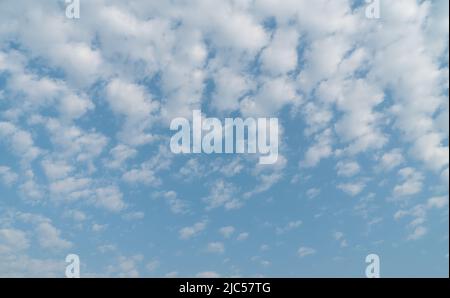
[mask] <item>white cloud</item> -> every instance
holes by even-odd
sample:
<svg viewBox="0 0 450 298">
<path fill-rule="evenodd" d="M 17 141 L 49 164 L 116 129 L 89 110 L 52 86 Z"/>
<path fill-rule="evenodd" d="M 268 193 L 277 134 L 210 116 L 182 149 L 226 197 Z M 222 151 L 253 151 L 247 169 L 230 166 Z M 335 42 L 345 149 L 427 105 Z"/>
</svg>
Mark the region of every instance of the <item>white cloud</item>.
<svg viewBox="0 0 450 298">
<path fill-rule="evenodd" d="M 302 224 L 303 222 L 300 220 L 295 220 L 297 221 L 292 221 L 288 223 L 285 226 L 281 227 L 277 227 L 276 229 L 276 233 L 278 234 L 282 234 L 291 231 L 291 230 L 299 228 Z"/>
<path fill-rule="evenodd" d="M 107 187 L 99 188 L 95 190 L 94 200 L 94 204 L 97 206 L 113 212 L 118 212 L 125 208 L 126 206 L 122 199 L 123 196 L 121 192 L 117 187 L 113 186 L 109 186 Z"/>
<path fill-rule="evenodd" d="M 308 247 L 305 247 L 303 246 L 299 248 L 297 252 L 300 257 L 302 258 L 307 256 L 314 255 L 316 252 L 316 250 L 312 248 Z"/>
<path fill-rule="evenodd" d="M 421 226 L 417 226 L 413 231 L 408 237 L 409 240 L 416 240 L 421 238 L 427 233 L 427 229 L 425 227 Z"/>
<path fill-rule="evenodd" d="M 46 175 L 50 180 L 54 180 L 61 179 L 66 177 L 73 171 L 73 167 L 64 160 L 57 160 L 53 161 L 48 159 L 46 159 L 42 161 L 42 166 Z"/>
<path fill-rule="evenodd" d="M 140 211 L 135 211 L 137 212 L 130 212 L 123 215 L 123 218 L 126 220 L 140 220 L 144 218 L 145 217 L 145 213 Z"/>
<path fill-rule="evenodd" d="M 4 166 L 0 166 L 0 181 L 5 184 L 5 185 L 10 186 L 17 181 L 18 177 L 18 175 L 11 170 L 10 167 Z"/>
<path fill-rule="evenodd" d="M 81 222 L 85 221 L 87 219 L 87 215 L 83 212 L 79 210 L 67 210 L 63 212 L 63 217 L 73 219 L 74 221 Z"/>
<path fill-rule="evenodd" d="M 189 239 L 196 236 L 202 231 L 206 228 L 207 222 L 205 221 L 201 221 L 196 223 L 192 226 L 184 227 L 179 230 L 179 234 L 180 238 L 184 240 Z"/>
<path fill-rule="evenodd" d="M 225 238 L 230 238 L 235 231 L 235 228 L 232 226 L 225 226 L 221 228 L 220 227 L 219 231 L 221 235 Z"/>
<path fill-rule="evenodd" d="M 437 208 L 439 209 L 444 207 L 448 205 L 449 201 L 449 200 L 448 196 L 443 196 L 439 197 L 433 197 L 427 200 L 427 207 L 430 208 Z"/>
<path fill-rule="evenodd" d="M 237 198 L 236 193 L 236 189 L 232 184 L 227 182 L 223 180 L 217 180 L 212 186 L 210 190 L 210 194 L 202 200 L 207 204 L 207 210 L 211 210 L 222 206 L 227 210 L 240 208 L 242 206 L 242 202 Z"/>
<path fill-rule="evenodd" d="M 194 179 L 194 178 L 198 178 L 202 177 L 206 174 L 206 170 L 202 164 L 196 159 L 194 158 L 190 158 L 179 170 L 179 171 L 178 175 L 182 178 L 188 181 L 190 181 Z"/>
<path fill-rule="evenodd" d="M 348 246 L 347 239 L 346 241 L 345 236 L 343 232 L 337 231 L 333 233 L 333 238 L 340 243 L 340 247 L 342 247 L 343 248 Z"/>
<path fill-rule="evenodd" d="M 181 199 L 179 199 L 177 193 L 174 191 L 166 191 L 168 192 L 163 192 L 156 195 L 161 197 L 166 201 L 169 206 L 172 213 L 177 214 L 185 214 L 189 212 L 189 207 L 187 202 Z"/>
<path fill-rule="evenodd" d="M 297 46 L 299 35 L 297 31 L 293 28 L 282 28 L 277 29 L 269 46 L 265 48 L 261 55 L 262 68 L 269 73 L 275 75 L 280 75 L 296 69 L 297 65 Z"/>
<path fill-rule="evenodd" d="M 271 116 L 275 114 L 285 106 L 290 104 L 294 105 L 298 104 L 301 99 L 297 94 L 294 83 L 292 80 L 286 77 L 280 77 L 276 78 L 265 78 L 263 82 L 261 82 L 261 86 L 254 96 L 250 96 L 243 99 L 240 103 L 240 111 L 245 116 L 252 116 L 256 117 Z"/>
<path fill-rule="evenodd" d="M 89 188 L 92 182 L 90 178 L 79 178 L 69 177 L 53 182 L 51 182 L 49 186 L 50 193 L 52 197 L 59 201 L 72 201 L 88 197 L 92 194 Z"/>
<path fill-rule="evenodd" d="M 212 100 L 212 105 L 219 111 L 225 112 L 228 111 L 233 111 L 239 109 L 239 99 L 252 89 L 251 82 L 245 75 L 234 72 L 232 69 L 226 68 L 219 68 L 213 75 L 214 77 L 215 89 Z"/>
<path fill-rule="evenodd" d="M 0 254 L 2 254 L 20 251 L 27 249 L 29 246 L 29 240 L 25 232 L 17 229 L 6 228 L 2 228 L 0 231 Z"/>
<path fill-rule="evenodd" d="M 99 156 L 108 142 L 108 138 L 94 130 L 86 131 L 75 125 L 65 123 L 53 118 L 44 119 L 43 123 L 48 132 L 49 132 L 51 141 L 57 153 L 67 158 L 73 157 L 78 162 L 86 162 L 91 169 L 94 169 L 93 160 Z"/>
<path fill-rule="evenodd" d="M 366 186 L 366 183 L 363 181 L 358 181 L 360 182 L 344 183 L 338 184 L 337 187 L 346 193 L 351 196 L 355 196 L 359 194 L 363 191 Z"/>
<path fill-rule="evenodd" d="M 117 169 L 121 168 L 126 161 L 136 156 L 137 152 L 138 151 L 128 146 L 123 144 L 119 144 L 112 149 L 110 151 L 111 159 L 105 161 L 106 166 L 113 169 Z"/>
<path fill-rule="evenodd" d="M 244 200 L 256 194 L 272 196 L 267 191 L 286 177 L 289 163 L 297 160 L 305 172 L 332 156 L 340 159 L 335 168 L 339 177 L 354 177 L 362 172 L 360 165 L 371 169 L 370 156 L 376 156 L 374 175 L 400 168 L 400 180 L 392 191 L 394 198 L 409 197 L 428 189 L 437 196 L 411 208 L 410 201 L 403 201 L 397 217 L 411 216 L 407 226 L 410 240 L 423 238 L 431 227 L 426 226 L 427 212 L 448 207 L 448 197 L 439 196 L 448 189 L 448 1 L 381 1 L 382 23 L 364 18 L 364 7 L 347 0 L 286 1 L 203 1 L 167 3 L 159 1 L 135 1 L 131 4 L 115 1 L 83 1 L 82 20 L 75 22 L 68 21 L 60 4 L 55 1 L 32 1 L 23 5 L 23 1 L 0 1 L 2 24 L 0 30 L 0 74 L 2 78 L 0 125 L 0 145 L 6 148 L 7 166 L 0 166 L 0 181 L 22 197 L 36 208 L 48 208 L 49 201 L 66 212 L 68 202 L 79 208 L 87 203 L 116 213 L 129 207 L 127 197 L 144 189 L 152 189 L 168 182 L 159 172 L 170 168 L 172 155 L 161 150 L 153 155 L 150 147 L 159 141 L 166 148 L 161 129 L 176 115 L 190 115 L 193 108 L 207 107 L 221 115 L 236 113 L 246 116 L 278 116 L 286 111 L 293 119 L 284 118 L 287 143 L 282 145 L 283 156 L 275 169 L 251 171 L 253 182 L 243 189 L 241 177 L 249 174 L 247 159 L 236 159 L 210 163 L 202 159 L 192 159 L 178 172 L 184 183 L 198 183 L 195 179 L 204 178 L 208 189 L 200 194 L 208 210 L 218 208 L 235 209 L 243 206 Z M 0 273 L 52 275 L 63 271 L 61 263 L 51 259 L 41 260 L 18 254 L 7 259 L 0 256 Z M 159 192 L 174 214 L 196 214 L 181 186 L 173 191 Z M 56 248 L 70 247 L 69 241 L 62 238 L 66 231 L 60 231 L 48 220 L 33 222 Z M 122 257 L 111 272 L 128 276 L 138 276 L 141 256 Z M 354 197 L 369 187 L 367 178 L 336 182 L 338 188 Z M 375 202 L 362 198 L 354 208 L 370 222 L 377 219 Z M 193 237 L 205 229 L 206 220 L 179 230 L 181 239 Z M 93 215 L 75 210 L 62 215 L 75 220 L 78 226 Z M 125 219 L 143 218 L 135 199 L 131 200 L 135 211 L 121 215 Z M 245 240 L 249 234 L 228 229 L 221 231 L 224 236 Z M 316 185 L 304 184 L 308 198 L 317 196 L 321 190 Z M 406 157 L 420 162 L 416 169 L 406 167 Z M 296 227 L 295 221 L 279 227 L 280 231 Z M 310 147 L 288 148 L 298 140 Z M 33 239 L 32 233 L 24 232 L 25 239 Z M 377 187 L 386 187 L 389 177 Z M 387 143 L 397 148 L 384 150 Z M 158 156 L 145 161 L 148 155 Z M 10 155 L 19 161 L 9 160 Z"/>
<path fill-rule="evenodd" d="M 239 241 L 243 241 L 247 239 L 248 239 L 249 235 L 249 233 L 247 232 L 243 232 L 239 234 L 236 239 Z"/>
<path fill-rule="evenodd" d="M 27 255 L 33 244 L 33 239 L 36 238 L 41 246 L 49 246 L 45 254 L 56 252 L 67 247 L 71 243 L 59 237 L 59 231 L 52 226 L 49 219 L 41 215 L 16 212 L 11 213 L 3 213 L 0 222 L 0 276 L 5 277 L 60 277 L 63 275 L 65 264 L 63 260 L 45 259 L 33 258 Z M 12 227 L 15 223 L 20 224 L 22 229 Z M 28 227 L 24 226 L 23 223 L 31 225 Z M 11 221 L 6 220 L 11 216 Z M 6 227 L 2 226 L 6 223 Z M 42 227 L 43 224 L 47 226 Z"/>
<path fill-rule="evenodd" d="M 176 271 L 172 271 L 167 273 L 164 275 L 164 277 L 169 278 L 173 278 L 177 277 L 179 273 Z"/>
<path fill-rule="evenodd" d="M 20 191 L 27 201 L 36 202 L 40 201 L 43 198 L 44 194 L 42 187 L 38 184 L 36 183 L 35 179 L 35 175 L 32 170 L 26 170 L 24 174 L 26 181 L 18 187 Z"/>
<path fill-rule="evenodd" d="M 401 210 L 397 211 L 394 215 L 394 219 L 399 220 L 405 217 L 410 217 L 413 219 L 408 223 L 407 227 L 410 232 L 407 238 L 409 240 L 416 240 L 420 239 L 425 236 L 428 230 L 425 226 L 427 219 L 427 215 L 431 210 L 436 209 L 442 209 L 448 206 L 449 201 L 448 196 L 442 196 L 440 197 L 432 197 L 428 199 L 426 203 L 417 205 L 409 209 L 405 210 Z"/>
<path fill-rule="evenodd" d="M 307 190 L 306 194 L 308 198 L 309 199 L 313 199 L 317 197 L 321 193 L 320 189 L 316 188 L 311 188 Z"/>
<path fill-rule="evenodd" d="M 422 161 L 432 169 L 440 170 L 444 167 L 448 166 L 449 162 L 449 147 L 442 144 L 443 138 L 440 134 L 434 133 L 430 133 L 420 137 L 416 140 L 414 145 L 411 151 L 414 156 L 418 159 Z"/>
<path fill-rule="evenodd" d="M 46 249 L 55 250 L 62 250 L 66 249 L 71 248 L 73 244 L 71 242 L 61 238 L 60 236 L 61 232 L 57 229 L 49 222 L 41 222 L 35 228 L 40 246 Z"/>
<path fill-rule="evenodd" d="M 89 111 L 94 109 L 94 105 L 91 100 L 74 94 L 69 94 L 61 98 L 60 103 L 58 108 L 61 116 L 66 119 L 77 119 L 79 118 Z"/>
<path fill-rule="evenodd" d="M 111 244 L 104 244 L 106 245 L 101 245 L 96 248 L 102 253 L 104 253 L 113 251 L 117 250 L 117 247 L 115 245 Z"/>
<path fill-rule="evenodd" d="M 244 166 L 239 158 L 235 158 L 237 159 L 234 159 L 230 162 L 220 166 L 219 172 L 224 175 L 228 177 L 232 177 L 240 173 L 241 173 L 244 168 Z"/>
<path fill-rule="evenodd" d="M 262 251 L 266 251 L 270 250 L 270 246 L 267 244 L 263 244 L 260 246 L 260 250 Z"/>
<path fill-rule="evenodd" d="M 61 237 L 61 231 L 55 227 L 50 219 L 42 215 L 29 213 L 17 212 L 16 219 L 22 222 L 29 224 L 33 226 L 35 232 L 34 234 L 37 239 L 39 244 L 42 248 L 47 249 L 51 251 L 56 251 L 65 250 L 72 247 L 73 245 L 70 241 L 66 240 Z"/>
<path fill-rule="evenodd" d="M 123 277 L 136 278 L 140 276 L 138 267 L 140 263 L 142 263 L 143 259 L 143 255 L 139 254 L 129 256 L 118 256 L 115 266 L 111 265 L 107 267 L 107 271 L 110 275 L 112 273 L 117 274 L 118 277 Z"/>
<path fill-rule="evenodd" d="M 427 51 L 437 43 L 427 43 L 429 33 L 424 30 L 429 19 L 428 14 L 431 6 L 435 10 L 446 9 L 438 2 L 394 1 L 396 2 L 382 4 L 386 12 L 383 17 L 384 24 L 391 28 L 390 33 L 379 29 L 374 32 L 372 45 L 377 53 L 374 60 L 372 73 L 382 86 L 394 86 L 392 97 L 395 101 L 393 110 L 395 117 L 395 125 L 403 134 L 404 139 L 412 143 L 412 155 L 431 168 L 438 169 L 448 164 L 448 155 L 444 156 L 448 149 L 443 146 L 443 139 L 447 137 L 437 135 L 433 122 L 434 115 L 447 99 L 442 93 L 440 62 Z M 448 40 L 448 33 L 440 36 L 437 40 Z"/>
<path fill-rule="evenodd" d="M 320 131 L 325 129 L 332 119 L 333 115 L 332 111 L 324 104 L 318 104 L 312 101 L 305 104 L 301 109 L 302 114 L 304 118 L 304 120 L 308 127 L 304 131 L 305 136 L 309 137 L 314 134 Z"/>
<path fill-rule="evenodd" d="M 380 164 L 381 168 L 387 171 L 389 171 L 395 168 L 400 165 L 404 162 L 404 158 L 402 153 L 400 149 L 394 149 L 386 153 L 384 153 L 380 160 Z"/>
<path fill-rule="evenodd" d="M 274 164 L 270 165 L 263 165 L 257 164 L 251 174 L 258 178 L 258 183 L 256 187 L 252 190 L 244 193 L 244 198 L 249 198 L 257 194 L 265 192 L 269 190 L 282 179 L 284 174 L 283 172 L 288 162 L 286 158 L 282 155 L 279 155 L 277 160 Z"/>
<path fill-rule="evenodd" d="M 329 129 L 327 129 L 315 137 L 315 143 L 307 151 L 305 155 L 305 159 L 299 164 L 303 167 L 313 167 L 317 165 L 321 160 L 329 157 L 332 153 L 332 131 Z"/>
<path fill-rule="evenodd" d="M 159 184 L 160 180 L 156 177 L 154 172 L 152 170 L 143 168 L 137 169 L 132 169 L 128 171 L 123 174 L 122 179 L 126 182 L 132 184 L 136 184 L 141 183 L 147 185 L 151 185 L 155 186 Z"/>
<path fill-rule="evenodd" d="M 21 158 L 23 162 L 27 163 L 35 159 L 42 152 L 39 148 L 34 145 L 33 139 L 30 133 L 17 127 L 13 124 L 9 122 L 4 122 L 0 121 L 0 139 L 8 144 L 11 148 L 13 152 Z"/>
<path fill-rule="evenodd" d="M 422 174 L 412 168 L 408 167 L 407 168 L 400 169 L 398 173 L 403 183 L 395 186 L 393 191 L 395 196 L 399 197 L 410 196 L 418 193 L 422 190 L 423 182 L 424 178 Z"/>
<path fill-rule="evenodd" d="M 220 276 L 221 275 L 217 273 L 212 271 L 204 271 L 206 272 L 201 272 L 197 274 L 196 275 L 197 278 L 219 278 Z"/>
<path fill-rule="evenodd" d="M 43 259 L 33 258 L 29 256 L 25 255 L 20 255 L 16 254 L 14 255 L 10 255 L 5 257 L 0 254 L 0 276 L 9 278 L 14 277 L 34 277 L 38 278 L 49 277 L 63 277 L 63 273 L 67 264 L 63 260 L 55 259 Z"/>
<path fill-rule="evenodd" d="M 210 253 L 223 254 L 225 251 L 225 247 L 223 243 L 219 242 L 209 242 L 207 246 L 206 251 Z"/>
<path fill-rule="evenodd" d="M 142 86 L 131 83 L 124 82 L 118 79 L 113 79 L 108 85 L 106 89 L 107 95 L 107 100 L 111 108 L 116 114 L 123 115 L 125 118 L 125 122 L 124 126 L 119 134 L 119 138 L 126 143 L 132 145 L 142 145 L 152 141 L 153 137 L 150 133 L 144 133 L 151 123 L 151 116 L 158 108 L 158 103 L 153 101 Z"/>
<path fill-rule="evenodd" d="M 60 118 L 69 121 L 80 118 L 89 111 L 94 109 L 94 104 L 86 95 L 81 92 L 78 94 L 64 81 L 43 76 L 39 76 L 27 70 L 25 63 L 26 58 L 16 51 L 11 51 L 5 54 L 0 53 L 0 60 L 4 56 L 8 58 L 9 62 L 5 67 L 12 75 L 6 86 L 7 90 L 18 96 L 27 95 L 23 98 L 24 104 L 21 112 L 30 111 L 43 108 L 52 105 L 56 106 Z"/>
<path fill-rule="evenodd" d="M 350 154 L 363 152 L 369 149 L 377 149 L 382 148 L 387 141 L 386 136 L 381 132 L 380 123 L 381 114 L 374 112 L 374 108 L 383 102 L 384 96 L 382 92 L 376 87 L 371 85 L 365 81 L 358 80 L 345 83 L 342 97 L 336 99 L 339 109 L 345 113 L 335 125 L 336 132 L 341 137 L 341 141 L 350 142 L 350 145 L 346 148 Z"/>
<path fill-rule="evenodd" d="M 101 232 L 106 230 L 108 226 L 107 224 L 102 224 L 94 223 L 91 228 L 93 232 Z"/>
<path fill-rule="evenodd" d="M 338 176 L 350 177 L 355 175 L 360 172 L 360 167 L 358 163 L 353 161 L 345 162 L 339 161 L 341 162 L 338 162 L 336 167 Z"/>
<path fill-rule="evenodd" d="M 449 168 L 448 168 L 444 170 L 443 170 L 441 174 L 441 179 L 444 185 L 446 185 L 448 189 L 449 183 Z"/>
</svg>

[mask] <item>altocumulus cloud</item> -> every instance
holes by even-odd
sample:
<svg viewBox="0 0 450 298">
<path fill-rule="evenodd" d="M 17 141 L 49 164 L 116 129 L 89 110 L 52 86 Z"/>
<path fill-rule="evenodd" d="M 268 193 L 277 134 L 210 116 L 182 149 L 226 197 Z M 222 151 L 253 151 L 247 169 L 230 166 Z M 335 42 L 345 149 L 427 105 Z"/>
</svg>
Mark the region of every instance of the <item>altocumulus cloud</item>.
<svg viewBox="0 0 450 298">
<path fill-rule="evenodd" d="M 386 274 L 393 276 L 418 275 L 448 276 L 448 237 L 448 81 L 448 1 L 380 0 L 381 19 L 366 18 L 364 1 L 344 0 L 259 0 L 131 1 L 81 0 L 80 19 L 67 19 L 63 1 L 0 1 L 0 276 L 63 276 L 65 254 L 75 252 L 82 257 L 82 276 L 285 276 L 287 272 L 303 276 L 311 274 L 328 276 L 330 271 L 359 277 L 365 264 L 349 251 L 382 251 L 386 259 L 395 260 Z M 279 155 L 276 164 L 258 165 L 258 155 L 204 154 L 189 156 L 171 154 L 169 122 L 178 116 L 191 120 L 193 110 L 201 110 L 205 117 L 277 117 L 279 121 Z M 409 272 L 401 265 L 419 254 L 427 256 L 427 262 L 409 265 Z M 270 250 L 254 251 L 270 242 Z M 284 272 L 274 264 L 288 264 Z M 316 256 L 330 263 L 318 262 Z"/>
</svg>

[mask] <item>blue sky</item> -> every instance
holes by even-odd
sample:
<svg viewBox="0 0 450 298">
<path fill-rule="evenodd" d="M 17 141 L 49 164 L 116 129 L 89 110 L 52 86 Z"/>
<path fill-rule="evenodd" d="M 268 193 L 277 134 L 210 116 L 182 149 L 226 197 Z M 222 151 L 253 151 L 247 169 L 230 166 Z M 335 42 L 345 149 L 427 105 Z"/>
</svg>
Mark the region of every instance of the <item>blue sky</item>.
<svg viewBox="0 0 450 298">
<path fill-rule="evenodd" d="M 66 254 L 78 254 L 81 262 L 81 276 L 148 277 L 236 276 L 253 277 L 365 277 L 365 257 L 373 252 L 381 258 L 381 276 L 448 276 L 448 105 L 448 1 L 380 0 L 380 18 L 368 18 L 364 1 L 338 0 L 301 1 L 297 0 L 157 1 L 80 1 L 80 19 L 67 19 L 64 1 L 5 1 L 0 2 L 0 276 L 64 276 Z M 257 156 L 250 154 L 202 154 L 174 155 L 170 150 L 170 121 L 176 117 L 190 117 L 193 109 L 201 109 L 206 117 L 278 117 L 280 126 L 279 159 L 274 165 L 259 165 Z"/>
</svg>

